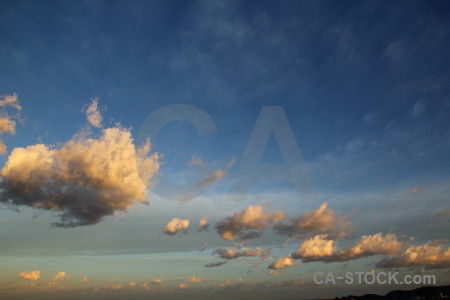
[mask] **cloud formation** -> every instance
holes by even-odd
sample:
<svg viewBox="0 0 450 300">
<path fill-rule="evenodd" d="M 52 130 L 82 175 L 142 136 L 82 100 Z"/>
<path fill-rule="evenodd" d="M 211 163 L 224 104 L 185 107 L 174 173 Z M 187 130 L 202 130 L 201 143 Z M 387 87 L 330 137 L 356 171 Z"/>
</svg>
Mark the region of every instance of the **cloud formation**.
<svg viewBox="0 0 450 300">
<path fill-rule="evenodd" d="M 102 127 L 102 122 L 103 118 L 101 114 L 98 109 L 98 98 L 94 98 L 92 101 L 92 102 L 88 107 L 86 111 L 86 117 L 88 121 L 91 125 L 95 127 L 100 128 Z"/>
<path fill-rule="evenodd" d="M 84 276 L 80 281 L 81 283 L 85 283 L 89 281 L 88 277 L 86 276 Z"/>
<path fill-rule="evenodd" d="M 213 251 L 213 254 L 218 254 L 221 258 L 226 259 L 234 259 L 240 257 L 251 257 L 260 255 L 263 251 L 263 249 L 259 247 L 255 249 L 245 248 L 240 251 L 236 251 L 235 249 L 231 248 L 220 248 Z"/>
<path fill-rule="evenodd" d="M 166 226 L 163 230 L 162 232 L 167 235 L 174 235 L 181 232 L 183 233 L 187 232 L 187 231 L 189 227 L 189 221 L 190 220 L 186 219 L 173 218 Z"/>
<path fill-rule="evenodd" d="M 201 187 L 207 186 L 221 179 L 227 175 L 228 173 L 229 172 L 225 171 L 218 169 L 220 170 L 215 170 L 214 172 L 205 175 L 202 181 L 197 182 L 196 186 Z"/>
<path fill-rule="evenodd" d="M 11 207 L 24 206 L 53 211 L 59 213 L 60 221 L 52 224 L 56 226 L 70 227 L 96 224 L 105 217 L 120 211 L 125 211 L 134 205 L 135 201 L 147 204 L 147 187 L 150 183 L 150 179 L 159 171 L 159 157 L 157 153 L 150 155 L 151 147 L 149 141 L 141 147 L 137 148 L 129 130 L 119 127 L 102 129 L 101 137 L 95 138 L 88 132 L 82 131 L 77 134 L 59 148 L 52 146 L 41 144 L 15 148 L 10 154 L 6 163 L 0 173 L 2 177 L 0 185 L 0 202 L 4 203 Z"/>
<path fill-rule="evenodd" d="M 333 239 L 344 238 L 348 236 L 347 230 L 348 230 L 350 223 L 347 219 L 347 217 L 335 213 L 332 209 L 328 208 L 328 203 L 324 202 L 317 210 L 304 213 L 302 216 L 290 219 L 285 222 L 281 222 L 274 225 L 274 229 L 277 234 L 283 235 L 291 237 L 296 236 L 304 238 L 313 235 L 322 234 L 328 239 Z"/>
<path fill-rule="evenodd" d="M 318 235 L 304 241 L 295 252 L 291 254 L 291 257 L 295 259 L 303 258 L 318 259 L 324 256 L 332 256 L 336 248 L 336 242 L 332 240 L 325 240 L 323 235 Z"/>
<path fill-rule="evenodd" d="M 14 119 L 10 115 L 4 112 L 0 116 L 0 135 L 7 133 L 14 135 L 16 130 L 16 123 Z M 1 101 L 0 99 L 0 107 L 6 107 L 10 106 L 20 111 L 22 108 L 18 101 L 17 94 L 11 95 L 5 95 Z M 2 139 L 0 139 L 0 155 L 6 154 L 7 148 Z"/>
<path fill-rule="evenodd" d="M 381 255 L 386 256 L 395 254 L 401 250 L 403 243 L 398 241 L 395 234 L 387 234 L 383 237 L 382 233 L 371 235 L 365 235 L 360 238 L 352 247 L 347 248 L 340 251 L 336 254 L 336 258 L 340 261 L 344 261 L 351 260 L 377 255 Z"/>
<path fill-rule="evenodd" d="M 63 279 L 66 275 L 66 273 L 64 272 L 58 272 L 53 278 L 53 279 L 51 280 L 56 281 Z"/>
<path fill-rule="evenodd" d="M 209 222 L 209 220 L 207 216 L 203 216 L 200 220 L 198 225 L 198 229 L 199 233 L 201 231 L 207 231 L 209 226 L 208 220 Z"/>
<path fill-rule="evenodd" d="M 209 263 L 204 265 L 204 267 L 210 268 L 211 267 L 216 267 L 221 266 L 227 263 L 227 261 L 218 261 L 220 262 L 213 263 Z"/>
<path fill-rule="evenodd" d="M 203 277 L 195 276 L 194 275 L 185 279 L 187 280 L 185 281 L 192 282 L 201 282 L 203 281 Z"/>
<path fill-rule="evenodd" d="M 278 259 L 273 263 L 268 266 L 269 269 L 283 269 L 289 267 L 291 267 L 297 265 L 297 263 L 289 256 L 285 256 L 287 257 L 280 258 Z"/>
<path fill-rule="evenodd" d="M 267 214 L 264 212 L 264 208 L 261 204 L 260 206 L 250 206 L 242 211 L 235 212 L 233 216 L 229 216 L 223 219 L 216 224 L 217 231 L 223 239 L 227 240 L 231 240 L 235 239 L 235 236 L 242 233 L 241 239 L 245 239 L 247 237 L 244 231 L 249 230 L 262 230 L 268 226 L 285 218 L 286 214 L 282 211 L 278 211 L 272 214 Z"/>
<path fill-rule="evenodd" d="M 440 241 L 432 241 L 425 244 L 416 246 L 412 245 L 407 248 L 402 252 L 392 257 L 385 258 L 376 263 L 377 268 L 407 267 L 421 266 L 428 269 L 443 268 L 450 268 L 450 247 L 444 248 L 440 243 Z"/>
<path fill-rule="evenodd" d="M 19 275 L 22 280 L 26 280 L 35 281 L 40 279 L 41 275 L 40 271 L 38 270 L 34 270 L 36 271 L 27 272 L 23 272 L 19 273 Z"/>
</svg>

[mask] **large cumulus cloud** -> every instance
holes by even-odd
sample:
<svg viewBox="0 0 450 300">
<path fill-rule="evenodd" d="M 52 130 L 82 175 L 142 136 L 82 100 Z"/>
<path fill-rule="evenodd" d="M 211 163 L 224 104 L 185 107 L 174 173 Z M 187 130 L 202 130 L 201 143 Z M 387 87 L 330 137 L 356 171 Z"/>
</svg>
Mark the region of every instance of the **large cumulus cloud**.
<svg viewBox="0 0 450 300">
<path fill-rule="evenodd" d="M 101 134 L 97 137 L 93 137 L 89 129 L 77 133 L 67 142 L 58 148 L 50 145 L 40 144 L 16 148 L 11 152 L 5 165 L 1 171 L 0 194 L 0 201 L 12 207 L 25 206 L 58 212 L 60 220 L 53 225 L 67 227 L 96 224 L 105 217 L 113 214 L 118 211 L 124 211 L 133 206 L 135 201 L 147 203 L 147 187 L 159 168 L 159 154 L 150 154 L 151 147 L 149 141 L 141 147 L 136 147 L 129 130 L 118 126 L 101 130 Z"/>
</svg>

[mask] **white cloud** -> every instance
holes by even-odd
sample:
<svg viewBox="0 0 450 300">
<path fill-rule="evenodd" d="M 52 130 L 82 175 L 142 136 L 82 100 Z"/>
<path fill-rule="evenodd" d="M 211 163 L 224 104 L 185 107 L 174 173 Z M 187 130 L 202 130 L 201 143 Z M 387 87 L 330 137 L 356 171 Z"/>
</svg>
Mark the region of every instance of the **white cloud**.
<svg viewBox="0 0 450 300">
<path fill-rule="evenodd" d="M 280 258 L 278 259 L 273 263 L 268 266 L 269 269 L 283 269 L 285 268 L 294 266 L 298 264 L 289 256 L 285 256 L 287 257 Z"/>
<path fill-rule="evenodd" d="M 95 127 L 100 128 L 102 127 L 102 123 L 101 125 L 103 119 L 98 109 L 98 98 L 94 98 L 89 106 L 86 111 L 86 117 L 88 121 L 91 125 Z"/>
<path fill-rule="evenodd" d="M 250 206 L 244 210 L 236 212 L 230 218 L 230 216 L 223 219 L 216 224 L 216 228 L 221 237 L 226 240 L 233 240 L 237 234 L 239 234 L 246 230 L 253 230 L 251 229 L 261 230 L 272 224 L 285 218 L 286 214 L 282 211 L 278 211 L 272 214 L 267 214 L 264 212 L 264 208 L 261 204 L 260 206 Z M 244 237 L 245 239 L 245 233 L 241 238 Z"/>
<path fill-rule="evenodd" d="M 412 245 L 407 248 L 402 252 L 392 257 L 382 259 L 375 265 L 380 268 L 405 267 L 409 267 L 420 266 L 428 269 L 439 268 L 450 268 L 450 247 L 445 248 L 440 243 L 440 241 L 436 242 L 431 241 L 425 244 L 416 246 Z"/>
<path fill-rule="evenodd" d="M 289 236 L 296 236 L 303 237 L 312 234 L 323 234 L 329 239 L 345 238 L 348 234 L 347 231 L 351 223 L 348 221 L 346 216 L 336 214 L 333 210 L 328 208 L 328 203 L 324 201 L 317 210 L 304 213 L 303 215 L 295 218 L 292 218 L 283 223 L 278 223 L 274 225 L 274 230 L 279 234 Z"/>
<path fill-rule="evenodd" d="M 196 186 L 197 185 L 199 187 L 203 187 L 211 184 L 217 181 L 218 181 L 227 175 L 228 173 L 229 172 L 225 171 L 218 169 L 220 170 L 215 170 L 214 172 L 205 175 L 202 181 L 197 182 Z"/>
<path fill-rule="evenodd" d="M 208 222 L 209 221 L 207 216 L 203 216 L 200 220 L 198 226 L 198 231 L 204 231 L 208 230 L 209 225 Z"/>
<path fill-rule="evenodd" d="M 173 218 L 166 226 L 162 232 L 168 235 L 174 235 L 180 232 L 185 232 L 188 230 L 189 226 L 189 221 L 190 220 L 186 219 Z"/>
<path fill-rule="evenodd" d="M 34 270 L 36 271 L 27 272 L 23 272 L 19 273 L 20 278 L 23 280 L 27 280 L 34 281 L 39 280 L 41 276 L 41 272 L 38 270 Z"/>
<path fill-rule="evenodd" d="M 262 248 L 258 247 L 254 250 L 249 248 L 245 248 L 240 251 L 236 251 L 235 249 L 231 248 L 220 248 L 213 251 L 213 253 L 214 253 L 218 254 L 221 258 L 226 259 L 234 259 L 240 257 L 248 257 L 257 256 L 261 254 L 263 250 Z"/>
<path fill-rule="evenodd" d="M 132 207 L 135 200 L 147 204 L 147 187 L 150 183 L 150 179 L 156 175 L 159 168 L 159 154 L 150 155 L 150 142 L 139 148 L 135 146 L 130 130 L 118 127 L 102 129 L 101 137 L 97 138 L 91 137 L 89 133 L 80 132 L 59 148 L 42 144 L 16 148 L 11 152 L 5 165 L 1 171 L 2 180 L 1 185 L 0 201 L 9 205 L 23 205 L 35 208 L 55 211 L 59 213 L 60 221 L 53 225 L 66 227 L 95 224 L 99 222 L 105 216 L 112 215 L 118 211 L 124 211 Z"/>
<path fill-rule="evenodd" d="M 336 249 L 336 242 L 332 240 L 328 240 L 324 239 L 322 235 L 318 235 L 304 241 L 295 252 L 291 254 L 292 258 L 319 258 L 325 256 L 331 256 Z"/>
</svg>

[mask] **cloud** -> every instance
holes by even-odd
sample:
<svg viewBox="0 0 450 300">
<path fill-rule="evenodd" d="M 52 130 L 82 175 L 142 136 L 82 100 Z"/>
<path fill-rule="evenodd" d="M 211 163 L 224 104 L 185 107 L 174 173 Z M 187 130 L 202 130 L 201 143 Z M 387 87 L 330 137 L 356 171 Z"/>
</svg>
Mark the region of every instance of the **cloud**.
<svg viewBox="0 0 450 300">
<path fill-rule="evenodd" d="M 216 170 L 212 173 L 208 174 L 205 175 L 203 180 L 196 183 L 198 184 L 195 184 L 199 187 L 203 187 L 211 184 L 221 179 L 227 175 L 228 173 L 229 172 L 225 171 L 218 169 L 220 170 Z"/>
<path fill-rule="evenodd" d="M 199 158 L 197 156 L 193 156 L 189 162 L 188 165 L 192 167 L 195 166 L 200 166 L 198 167 L 204 168 L 205 166 L 204 162 Z"/>
<path fill-rule="evenodd" d="M 237 161 L 235 157 L 234 157 L 228 162 L 227 167 L 229 169 L 230 169 L 235 165 Z"/>
<path fill-rule="evenodd" d="M 204 265 L 204 267 L 208 267 L 206 268 L 212 267 L 216 267 L 221 266 L 227 263 L 227 261 L 218 261 L 220 262 L 213 263 L 209 263 Z"/>
<path fill-rule="evenodd" d="M 249 248 L 245 248 L 241 251 L 236 251 L 235 249 L 231 248 L 220 248 L 213 251 L 213 254 L 218 254 L 221 258 L 226 259 L 234 259 L 240 257 L 251 257 L 260 255 L 262 253 L 263 249 L 259 247 L 258 247 L 254 250 Z"/>
<path fill-rule="evenodd" d="M 85 283 L 89 281 L 88 277 L 86 276 L 84 276 L 80 281 L 81 283 Z"/>
<path fill-rule="evenodd" d="M 189 225 L 189 221 L 190 220 L 186 219 L 173 218 L 166 226 L 162 232 L 168 235 L 174 235 L 180 232 L 187 232 Z"/>
<path fill-rule="evenodd" d="M 295 252 L 291 254 L 291 257 L 295 259 L 304 258 L 310 258 L 315 259 L 320 258 L 324 256 L 331 256 L 336 249 L 336 242 L 332 240 L 327 240 L 323 239 L 323 235 L 318 235 L 304 241 Z"/>
<path fill-rule="evenodd" d="M 0 117 L 0 135 L 7 133 L 14 135 L 16 131 L 16 123 L 11 116 L 4 112 Z M 5 107 L 10 106 L 20 111 L 22 107 L 20 105 L 16 94 L 11 95 L 5 95 L 1 101 L 0 99 L 0 107 Z M 6 154 L 7 148 L 2 139 L 0 139 L 0 155 Z"/>
<path fill-rule="evenodd" d="M 69 227 L 97 224 L 105 217 L 120 211 L 125 211 L 131 207 L 136 200 L 142 203 L 147 203 L 147 187 L 150 183 L 150 179 L 156 175 L 159 168 L 159 157 L 157 153 L 149 155 L 151 149 L 149 141 L 141 147 L 137 148 L 129 130 L 119 127 L 103 129 L 99 138 L 91 137 L 89 132 L 82 131 L 77 134 L 59 148 L 42 144 L 16 148 L 11 152 L 5 165 L 0 173 L 2 177 L 0 184 L 0 201 L 11 207 L 22 205 L 40 209 L 49 210 L 59 213 L 60 221 L 52 224 L 56 226 Z"/>
<path fill-rule="evenodd" d="M 183 289 L 188 289 L 193 288 L 187 284 L 183 283 L 182 283 L 178 285 L 176 289 L 185 290 Z"/>
<path fill-rule="evenodd" d="M 413 194 L 417 194 L 417 193 L 421 192 L 421 188 L 417 186 L 415 188 L 414 186 L 411 190 L 412 195 Z"/>
<path fill-rule="evenodd" d="M 151 283 L 154 284 L 160 284 L 164 281 L 162 279 L 158 278 L 156 279 L 151 280 Z"/>
<path fill-rule="evenodd" d="M 280 274 L 280 272 L 275 270 L 269 270 L 269 274 L 275 276 L 281 275 Z"/>
<path fill-rule="evenodd" d="M 377 268 L 409 267 L 421 266 L 428 269 L 443 268 L 450 268 L 450 247 L 444 248 L 440 243 L 440 241 L 432 241 L 425 244 L 416 246 L 412 245 L 407 248 L 402 252 L 392 257 L 385 258 L 376 263 Z"/>
<path fill-rule="evenodd" d="M 66 273 L 64 272 L 59 272 L 53 277 L 52 281 L 57 281 L 63 279 L 66 275 Z"/>
<path fill-rule="evenodd" d="M 19 273 L 19 275 L 22 280 L 26 280 L 35 281 L 40 279 L 41 274 L 39 270 L 34 270 L 36 271 L 27 272 L 23 272 Z"/>
<path fill-rule="evenodd" d="M 297 265 L 297 263 L 289 256 L 285 256 L 287 257 L 280 258 L 273 263 L 268 266 L 269 269 L 282 269 L 293 266 Z"/>
<path fill-rule="evenodd" d="M 92 102 L 88 107 L 86 111 L 86 117 L 88 121 L 91 125 L 95 127 L 100 128 L 102 127 L 102 119 L 103 119 L 98 109 L 98 98 L 94 98 L 92 101 Z"/>
<path fill-rule="evenodd" d="M 374 235 L 365 235 L 360 238 L 353 246 L 342 250 L 337 253 L 336 256 L 339 261 L 343 261 L 350 260 L 377 255 L 392 255 L 400 251 L 404 243 L 397 241 L 396 234 L 387 234 L 383 237 L 382 232 Z"/>
<path fill-rule="evenodd" d="M 186 281 L 191 282 L 201 282 L 203 281 L 203 277 L 196 276 L 193 276 L 186 278 Z"/>
<path fill-rule="evenodd" d="M 209 226 L 208 222 L 208 218 L 209 217 L 205 216 L 201 218 L 198 225 L 198 229 L 199 233 L 201 231 L 207 231 Z"/>
<path fill-rule="evenodd" d="M 400 251 L 404 245 L 403 243 L 398 241 L 395 234 L 387 234 L 383 237 L 382 233 L 371 235 L 364 235 L 352 246 L 336 252 L 336 242 L 332 240 L 326 240 L 323 235 L 318 235 L 303 242 L 295 252 L 289 256 L 295 259 L 301 259 L 303 263 L 314 261 L 333 262 L 355 260 L 361 258 L 379 255 L 387 256 L 396 254 Z"/>
<path fill-rule="evenodd" d="M 20 111 L 22 108 L 22 107 L 19 103 L 17 95 L 14 93 L 11 95 L 5 95 L 1 101 L 0 99 L 0 107 L 5 107 L 10 106 Z"/>
<path fill-rule="evenodd" d="M 435 215 L 435 217 L 441 217 L 450 216 L 450 210 L 442 210 L 438 211 Z"/>
<path fill-rule="evenodd" d="M 262 230 L 268 226 L 285 218 L 286 214 L 282 211 L 278 211 L 272 214 L 268 214 L 264 213 L 264 209 L 262 205 L 258 206 L 250 206 L 242 211 L 235 212 L 233 216 L 229 216 L 223 219 L 216 224 L 217 231 L 223 239 L 228 240 L 233 240 L 236 235 L 246 230 Z"/>
<path fill-rule="evenodd" d="M 274 230 L 281 235 L 285 235 L 290 237 L 295 236 L 304 237 L 313 234 L 324 234 L 329 239 L 344 238 L 348 236 L 347 230 L 348 230 L 350 223 L 347 219 L 347 217 L 336 214 L 333 210 L 328 208 L 328 203 L 324 202 L 317 210 L 304 213 L 303 215 L 295 218 L 292 218 L 283 223 L 281 222 L 274 225 Z"/>
</svg>

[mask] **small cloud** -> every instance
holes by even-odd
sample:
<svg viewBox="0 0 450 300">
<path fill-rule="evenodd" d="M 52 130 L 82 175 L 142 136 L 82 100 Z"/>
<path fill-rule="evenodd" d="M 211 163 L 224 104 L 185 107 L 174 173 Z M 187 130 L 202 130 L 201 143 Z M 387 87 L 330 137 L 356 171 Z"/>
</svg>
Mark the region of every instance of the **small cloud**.
<svg viewBox="0 0 450 300">
<path fill-rule="evenodd" d="M 19 275 L 22 280 L 26 280 L 35 281 L 40 279 L 41 274 L 39 270 L 34 270 L 36 271 L 27 272 L 23 272 L 19 273 Z"/>
<path fill-rule="evenodd" d="M 234 157 L 228 162 L 227 167 L 227 169 L 231 169 L 236 163 L 237 161 L 235 157 Z"/>
<path fill-rule="evenodd" d="M 86 276 L 84 276 L 80 281 L 81 283 L 85 283 L 89 281 L 88 277 Z"/>
<path fill-rule="evenodd" d="M 450 210 L 442 210 L 438 211 L 435 215 L 435 217 L 441 217 L 450 216 Z"/>
<path fill-rule="evenodd" d="M 22 108 L 22 107 L 19 103 L 17 95 L 14 93 L 11 95 L 5 95 L 4 94 L 3 99 L 0 100 L 0 107 L 5 107 L 10 106 L 20 111 Z"/>
<path fill-rule="evenodd" d="M 189 221 L 190 220 L 186 219 L 173 218 L 166 226 L 164 230 L 162 232 L 166 234 L 167 235 L 174 235 L 181 232 L 186 233 L 188 229 L 189 225 Z"/>
<path fill-rule="evenodd" d="M 209 263 L 204 265 L 204 267 L 210 268 L 211 267 L 216 267 L 221 266 L 227 263 L 227 261 L 218 261 L 220 262 L 213 263 Z"/>
<path fill-rule="evenodd" d="M 259 247 L 254 250 L 249 248 L 246 248 L 241 251 L 236 251 L 235 249 L 231 248 L 220 248 L 213 251 L 213 254 L 218 254 L 221 258 L 226 259 L 234 259 L 240 257 L 250 257 L 257 256 L 261 254 L 263 250 L 263 249 Z"/>
<path fill-rule="evenodd" d="M 291 257 L 287 256 L 277 260 L 273 263 L 268 266 L 269 269 L 282 269 L 293 266 L 297 265 Z"/>
<path fill-rule="evenodd" d="M 421 192 L 421 188 L 417 186 L 415 188 L 414 186 L 411 190 L 412 195 L 413 194 L 417 194 L 417 193 Z"/>
<path fill-rule="evenodd" d="M 59 272 L 53 277 L 52 281 L 57 281 L 63 279 L 66 275 L 66 273 L 64 272 Z"/>
<path fill-rule="evenodd" d="M 195 282 L 201 282 L 203 281 L 203 277 L 196 276 L 192 276 L 187 278 L 186 277 L 186 281 L 194 283 Z"/>
<path fill-rule="evenodd" d="M 227 240 L 231 240 L 235 239 L 235 236 L 247 230 L 262 230 L 274 223 L 280 221 L 286 217 L 286 214 L 284 212 L 280 211 L 270 214 L 264 213 L 264 208 L 261 204 L 260 206 L 250 206 L 242 211 L 235 212 L 232 216 L 227 217 L 218 222 L 216 226 L 217 231 L 223 239 Z M 241 238 L 246 236 L 244 234 Z"/>
<path fill-rule="evenodd" d="M 311 235 L 324 234 L 327 239 L 331 239 L 344 238 L 348 236 L 347 232 L 351 223 L 347 221 L 347 217 L 342 215 L 336 214 L 332 209 L 328 208 L 328 203 L 324 201 L 317 210 L 304 213 L 303 215 L 295 218 L 292 218 L 283 223 L 276 223 L 273 228 L 277 234 L 284 235 L 291 237 L 297 236 L 298 237 L 306 237 Z"/>
<path fill-rule="evenodd" d="M 336 242 L 332 240 L 326 240 L 323 235 L 318 235 L 304 241 L 295 252 L 291 254 L 291 257 L 296 259 L 301 258 L 320 258 L 324 256 L 331 256 L 336 249 Z"/>
<path fill-rule="evenodd" d="M 183 289 L 181 290 L 186 289 L 192 288 L 188 285 L 188 284 L 182 283 L 178 285 L 177 289 Z"/>
<path fill-rule="evenodd" d="M 128 284 L 129 285 L 127 286 L 134 287 L 138 284 L 137 283 L 133 281 L 129 281 Z"/>
<path fill-rule="evenodd" d="M 205 216 L 201 218 L 198 225 L 198 229 L 199 233 L 201 231 L 207 231 L 209 226 L 208 219 L 208 218 L 209 217 Z"/>
<path fill-rule="evenodd" d="M 202 168 L 205 168 L 205 164 L 204 163 L 201 159 L 196 156 L 193 156 L 190 161 L 189 160 L 188 166 L 192 167 L 194 166 L 198 166 Z"/>
<path fill-rule="evenodd" d="M 275 276 L 281 275 L 280 274 L 280 272 L 275 270 L 269 270 L 269 274 Z"/>
<path fill-rule="evenodd" d="M 158 278 L 156 279 L 151 280 L 151 283 L 155 285 L 161 284 L 163 281 L 162 279 Z"/>
<path fill-rule="evenodd" d="M 92 102 L 88 107 L 86 111 L 86 116 L 88 121 L 91 125 L 95 127 L 100 128 L 102 127 L 102 116 L 99 111 L 98 108 L 98 98 L 94 98 L 92 101 Z"/>
<path fill-rule="evenodd" d="M 227 175 L 228 173 L 229 172 L 225 171 L 219 169 L 219 170 L 214 171 L 213 173 L 207 174 L 204 177 L 204 179 L 196 184 L 198 187 L 202 187 L 207 186 L 213 183 L 218 181 Z"/>
</svg>

